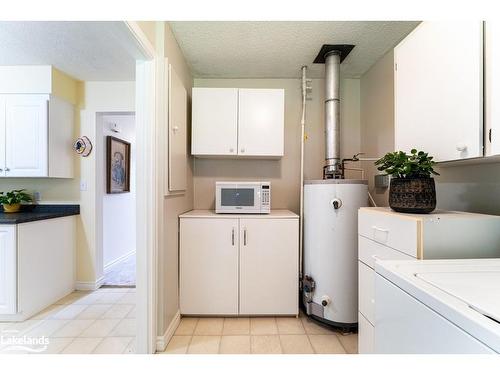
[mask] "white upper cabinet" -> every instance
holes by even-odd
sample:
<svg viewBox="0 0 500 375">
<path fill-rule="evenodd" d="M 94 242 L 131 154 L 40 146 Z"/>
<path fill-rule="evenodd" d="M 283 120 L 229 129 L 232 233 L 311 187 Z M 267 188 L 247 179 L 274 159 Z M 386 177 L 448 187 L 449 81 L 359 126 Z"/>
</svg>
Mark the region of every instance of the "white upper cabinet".
<svg viewBox="0 0 500 375">
<path fill-rule="evenodd" d="M 48 175 L 48 129 L 47 125 L 48 121 L 48 111 L 49 95 L 16 95 L 7 95 L 5 110 L 6 114 L 5 129 L 5 165 L 3 168 L 7 177 L 40 177 Z"/>
<path fill-rule="evenodd" d="M 276 157 L 283 156 L 284 152 L 284 90 L 280 89 L 239 89 L 238 135 L 238 154 L 243 156 L 247 155 L 254 156 L 267 156 Z"/>
<path fill-rule="evenodd" d="M 485 155 L 500 155 L 500 22 L 491 22 L 489 21 L 485 23 L 484 35 L 485 43 L 485 49 L 484 53 L 485 59 L 485 134 L 485 144 L 486 148 Z"/>
<path fill-rule="evenodd" d="M 423 22 L 394 49 L 395 67 L 395 148 L 407 152 L 413 148 L 424 150 L 434 156 L 436 161 L 450 161 L 483 156 L 483 53 L 482 22 Z"/>
<path fill-rule="evenodd" d="M 46 94 L 6 94 L 0 96 L 0 177 L 46 177 L 73 178 L 74 158 L 72 149 L 74 114 L 74 110 L 72 105 L 56 97 Z"/>
<path fill-rule="evenodd" d="M 237 155 L 238 107 L 238 89 L 234 88 L 193 88 L 192 93 L 192 154 L 200 156 L 209 155 Z"/>
<path fill-rule="evenodd" d="M 226 88 L 193 88 L 192 117 L 192 154 L 196 156 L 227 156 L 277 158 L 283 156 L 284 152 L 284 89 L 248 89 Z"/>
</svg>

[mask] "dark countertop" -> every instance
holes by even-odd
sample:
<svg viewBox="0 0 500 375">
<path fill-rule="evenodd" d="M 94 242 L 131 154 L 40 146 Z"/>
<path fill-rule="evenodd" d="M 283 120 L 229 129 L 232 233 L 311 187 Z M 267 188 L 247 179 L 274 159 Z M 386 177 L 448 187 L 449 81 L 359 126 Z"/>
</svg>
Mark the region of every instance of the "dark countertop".
<svg viewBox="0 0 500 375">
<path fill-rule="evenodd" d="M 32 206 L 28 205 L 22 207 L 22 211 L 17 213 L 5 213 L 0 207 L 0 225 L 9 225 L 22 223 L 56 218 L 77 215 L 80 213 L 80 206 L 73 204 L 70 205 L 66 204 L 48 204 L 46 205 L 40 205 Z"/>
</svg>

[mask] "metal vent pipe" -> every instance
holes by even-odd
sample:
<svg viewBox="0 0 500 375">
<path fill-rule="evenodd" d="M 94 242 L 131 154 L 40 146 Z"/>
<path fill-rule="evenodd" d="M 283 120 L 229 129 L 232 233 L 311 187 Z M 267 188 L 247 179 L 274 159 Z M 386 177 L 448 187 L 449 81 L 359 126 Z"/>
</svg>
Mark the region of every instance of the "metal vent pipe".
<svg viewBox="0 0 500 375">
<path fill-rule="evenodd" d="M 340 56 L 340 51 L 329 51 L 325 56 L 325 145 L 325 162 L 326 162 L 324 174 L 324 178 L 342 178 L 343 173 L 341 169 L 340 152 Z"/>
</svg>

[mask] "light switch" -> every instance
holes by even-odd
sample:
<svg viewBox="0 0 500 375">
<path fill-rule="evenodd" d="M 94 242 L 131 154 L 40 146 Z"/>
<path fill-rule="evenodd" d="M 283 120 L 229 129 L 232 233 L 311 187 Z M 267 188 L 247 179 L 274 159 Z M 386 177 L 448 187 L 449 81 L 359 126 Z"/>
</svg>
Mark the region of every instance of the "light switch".
<svg viewBox="0 0 500 375">
<path fill-rule="evenodd" d="M 87 191 L 87 182 L 85 180 L 81 180 L 80 183 L 80 191 Z"/>
</svg>

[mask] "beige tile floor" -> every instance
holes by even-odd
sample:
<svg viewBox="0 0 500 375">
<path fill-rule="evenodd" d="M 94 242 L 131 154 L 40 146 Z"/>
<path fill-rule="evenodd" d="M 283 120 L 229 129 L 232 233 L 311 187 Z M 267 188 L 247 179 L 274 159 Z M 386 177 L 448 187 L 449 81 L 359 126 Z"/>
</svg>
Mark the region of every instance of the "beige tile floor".
<svg viewBox="0 0 500 375">
<path fill-rule="evenodd" d="M 135 288 L 102 288 L 92 292 L 74 292 L 60 300 L 32 318 L 23 322 L 0 322 L 0 331 L 4 344 L 7 337 L 48 338 L 49 342 L 46 349 L 41 352 L 46 354 L 63 353 L 79 354 L 98 353 L 108 354 L 129 353 L 135 353 L 135 310 Z M 0 353 L 30 353 L 27 349 L 18 348 L 14 351 L 12 345 L 0 345 Z M 29 348 L 43 348 L 43 345 L 33 345 Z"/>
<path fill-rule="evenodd" d="M 346 354 L 357 353 L 357 334 L 343 335 L 319 325 L 302 314 L 299 318 L 291 317 L 223 318 L 182 318 L 179 326 L 163 354 Z"/>
</svg>

